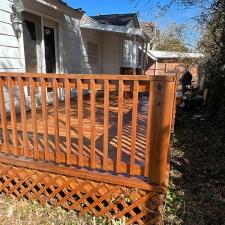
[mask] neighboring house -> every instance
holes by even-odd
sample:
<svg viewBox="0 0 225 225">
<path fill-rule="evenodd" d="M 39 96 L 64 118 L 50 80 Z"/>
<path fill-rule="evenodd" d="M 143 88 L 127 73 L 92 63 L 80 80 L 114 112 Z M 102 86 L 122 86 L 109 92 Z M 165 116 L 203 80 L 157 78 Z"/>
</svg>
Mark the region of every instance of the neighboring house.
<svg viewBox="0 0 225 225">
<path fill-rule="evenodd" d="M 120 14 L 102 15 L 92 16 L 88 21 L 83 18 L 81 25 L 82 33 L 86 32 L 87 35 L 91 30 L 95 30 L 99 34 L 101 38 L 102 48 L 102 60 L 103 58 L 102 66 L 103 64 L 102 72 L 112 74 L 110 73 L 119 74 L 139 74 L 144 73 L 144 52 L 139 50 L 145 49 L 141 46 L 147 45 L 149 41 L 149 38 L 140 28 L 137 14 L 133 13 L 131 14 Z"/>
<path fill-rule="evenodd" d="M 75 73 L 88 74 L 92 73 L 97 74 L 113 74 L 140 73 L 144 74 L 144 63 L 147 58 L 144 53 L 143 48 L 139 47 L 148 44 L 149 39 L 140 28 L 136 14 L 112 15 L 90 17 L 86 16 L 81 9 L 73 9 L 60 0 L 0 0 L 0 72 L 23 72 L 46 73 Z M 27 104 L 29 109 L 29 88 L 27 88 L 26 94 Z M 5 87 L 5 97 L 7 103 L 9 100 L 7 87 Z M 49 101 L 52 101 L 52 90 L 48 88 Z M 40 98 L 39 90 L 36 90 L 37 102 L 39 102 Z M 7 104 L 7 112 L 9 109 L 9 104 Z M 65 95 L 62 92 L 61 97 Z"/>
<path fill-rule="evenodd" d="M 200 68 L 199 67 L 199 61 L 204 55 L 200 53 L 189 53 L 175 52 L 159 51 L 149 50 L 148 53 L 148 68 L 146 72 L 146 74 L 155 73 L 155 75 L 161 75 L 167 73 L 172 73 L 176 72 L 179 75 L 183 74 L 183 73 L 185 69 L 189 69 L 193 76 L 193 81 L 198 81 Z"/>
</svg>

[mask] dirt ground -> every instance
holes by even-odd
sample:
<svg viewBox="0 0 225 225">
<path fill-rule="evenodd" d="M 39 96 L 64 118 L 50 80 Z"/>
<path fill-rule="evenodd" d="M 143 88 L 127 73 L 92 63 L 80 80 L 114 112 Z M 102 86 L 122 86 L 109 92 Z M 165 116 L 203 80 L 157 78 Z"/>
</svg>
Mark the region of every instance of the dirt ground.
<svg viewBox="0 0 225 225">
<path fill-rule="evenodd" d="M 168 192 L 167 203 L 165 209 L 166 211 L 165 224 L 170 225 L 174 224 L 195 225 L 221 225 L 225 224 L 225 118 L 213 116 L 208 116 L 204 113 L 200 111 L 184 112 L 178 110 L 177 115 L 174 139 L 174 146 L 172 151 L 171 164 L 171 169 L 170 188 Z"/>
<path fill-rule="evenodd" d="M 177 115 L 174 139 L 174 145 L 171 155 L 171 170 L 170 187 L 168 191 L 165 209 L 165 225 L 221 225 L 225 224 L 225 122 L 224 118 L 218 118 L 214 116 L 206 116 L 202 111 L 188 112 L 181 112 L 178 110 Z M 91 224 L 90 218 L 79 218 L 75 212 L 68 212 L 60 208 L 54 209 L 49 205 L 42 206 L 35 202 L 30 202 L 24 199 L 17 201 L 13 198 L 6 198 L 0 194 L 0 225 L 80 225 Z M 95 224 L 105 224 L 98 219 Z"/>
</svg>

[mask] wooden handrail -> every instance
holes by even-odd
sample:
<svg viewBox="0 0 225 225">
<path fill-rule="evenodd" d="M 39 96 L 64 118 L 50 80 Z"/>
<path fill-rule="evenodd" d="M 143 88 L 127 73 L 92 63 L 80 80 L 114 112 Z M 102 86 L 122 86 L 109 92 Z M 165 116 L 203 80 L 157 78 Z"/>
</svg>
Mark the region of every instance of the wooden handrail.
<svg viewBox="0 0 225 225">
<path fill-rule="evenodd" d="M 20 73 L 4 72 L 0 72 L 0 77 L 21 77 L 28 78 L 30 77 L 37 78 L 54 79 L 52 78 L 61 79 L 75 79 L 92 80 L 90 79 L 99 80 L 121 80 L 130 81 L 134 80 L 145 81 L 155 81 L 172 82 L 174 81 L 176 77 L 176 73 L 168 73 L 165 75 L 156 76 L 148 75 L 122 75 L 102 74 L 53 74 L 47 73 L 49 74 L 37 73 Z"/>
<path fill-rule="evenodd" d="M 168 162 L 169 143 L 173 117 L 176 76 L 146 76 L 112 75 L 56 74 L 10 73 L 0 73 L 0 99 L 1 113 L 0 134 L 4 143 L 0 143 L 0 153 L 50 163 L 61 164 L 65 166 L 76 166 L 80 168 L 86 168 L 96 171 L 102 171 L 119 174 L 125 174 L 129 176 L 141 176 L 149 179 L 149 183 L 160 185 L 165 185 L 166 175 L 168 168 Z M 9 108 L 6 102 L 5 96 L 9 96 Z"/>
</svg>

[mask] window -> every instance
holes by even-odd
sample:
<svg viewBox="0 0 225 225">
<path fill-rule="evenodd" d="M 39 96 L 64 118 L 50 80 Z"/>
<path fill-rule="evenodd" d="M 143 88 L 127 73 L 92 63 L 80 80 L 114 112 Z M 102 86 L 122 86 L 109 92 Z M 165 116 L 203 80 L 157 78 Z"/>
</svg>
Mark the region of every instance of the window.
<svg viewBox="0 0 225 225">
<path fill-rule="evenodd" d="M 98 43 L 92 42 L 88 42 L 87 45 L 87 49 L 88 63 L 91 65 L 98 65 Z"/>
<path fill-rule="evenodd" d="M 138 68 L 139 64 L 139 50 L 138 46 L 139 46 L 137 42 L 129 40 L 124 40 L 123 51 L 123 67 Z"/>
</svg>

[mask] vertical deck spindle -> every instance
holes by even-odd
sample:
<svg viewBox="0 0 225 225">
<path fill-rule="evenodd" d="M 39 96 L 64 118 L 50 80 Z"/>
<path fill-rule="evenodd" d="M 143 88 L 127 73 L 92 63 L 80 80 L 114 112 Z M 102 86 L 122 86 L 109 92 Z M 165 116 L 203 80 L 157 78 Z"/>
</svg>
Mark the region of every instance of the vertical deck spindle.
<svg viewBox="0 0 225 225">
<path fill-rule="evenodd" d="M 104 135 L 103 152 L 103 168 L 106 172 L 108 169 L 108 145 L 109 145 L 108 141 L 109 123 L 109 82 L 110 81 L 106 80 L 104 82 Z"/>
<path fill-rule="evenodd" d="M 33 133 L 33 139 L 34 153 L 33 151 L 34 159 L 37 160 L 38 160 L 40 155 L 39 152 L 38 138 L 37 125 L 36 108 L 36 95 L 35 86 L 35 82 L 33 78 L 29 78 L 31 101 L 31 115 L 32 119 Z"/>
<path fill-rule="evenodd" d="M 137 122 L 138 104 L 138 95 L 139 83 L 138 81 L 134 81 L 133 98 L 132 116 L 132 129 L 131 144 L 130 167 L 130 175 L 134 175 L 135 161 L 135 152 L 136 142 L 137 126 Z"/>
<path fill-rule="evenodd" d="M 151 81 L 149 85 L 150 89 L 149 91 L 148 104 L 149 104 L 148 111 L 147 132 L 146 130 L 146 144 L 145 157 L 144 174 L 145 177 L 148 177 L 149 169 L 149 163 L 150 145 L 151 130 L 152 122 L 152 113 L 153 107 L 154 89 L 154 83 Z"/>
<path fill-rule="evenodd" d="M 12 139 L 14 147 L 14 154 L 17 156 L 19 156 L 18 140 L 17 125 L 16 113 L 15 104 L 14 84 L 14 82 L 11 77 L 9 77 L 7 78 L 8 82 L 8 89 L 9 93 L 10 107 L 11 123 L 12 129 Z"/>
<path fill-rule="evenodd" d="M 71 105 L 70 100 L 71 96 L 70 91 L 70 83 L 69 79 L 66 79 L 64 80 L 65 84 L 65 104 L 66 122 L 66 160 L 68 165 L 72 164 L 71 163 L 71 152 L 72 154 L 71 147 Z"/>
<path fill-rule="evenodd" d="M 27 123 L 26 110 L 26 106 L 24 90 L 24 82 L 22 78 L 20 77 L 18 78 L 19 90 L 20 105 L 21 117 L 22 128 L 23 136 L 23 142 L 24 156 L 27 157 L 28 157 L 28 152 L 29 150 L 27 132 Z"/>
<path fill-rule="evenodd" d="M 78 163 L 80 167 L 83 167 L 83 94 L 82 81 L 79 79 L 77 79 L 77 87 L 78 103 L 77 101 L 78 107 L 78 152 L 79 156 Z"/>
<path fill-rule="evenodd" d="M 8 138 L 8 130 L 7 125 L 6 110 L 5 105 L 4 88 L 4 82 L 2 78 L 0 78 L 0 99 L 1 115 L 1 120 L 3 133 L 3 137 L 5 149 L 4 150 L 6 154 L 9 153 L 8 148 L 9 141 Z"/>
<path fill-rule="evenodd" d="M 95 80 L 90 80 L 91 88 L 91 168 L 94 169 L 95 169 L 96 165 L 96 157 L 95 146 L 96 130 L 95 126 L 96 120 L 96 101 L 95 84 Z"/>
<path fill-rule="evenodd" d="M 122 150 L 122 139 L 123 121 L 123 107 L 124 89 L 124 85 L 123 80 L 119 80 L 119 87 L 118 104 L 118 119 L 117 136 L 117 148 L 116 165 L 116 172 L 119 173 L 120 173 L 121 169 Z"/>
<path fill-rule="evenodd" d="M 43 126 L 44 144 L 44 158 L 46 161 L 50 161 L 49 140 L 48 142 L 48 119 L 47 102 L 46 97 L 47 93 L 46 88 L 47 90 L 46 83 L 46 82 L 44 78 L 42 78 L 41 81 L 41 96 L 42 110 Z"/>
<path fill-rule="evenodd" d="M 59 123 L 58 106 L 58 100 L 59 102 L 58 93 L 58 83 L 57 79 L 54 78 L 52 82 L 53 88 L 53 99 L 54 115 L 54 123 L 55 139 L 55 159 L 56 163 L 61 163 L 60 148 L 60 146 L 59 141 L 60 143 L 59 136 Z"/>
</svg>

